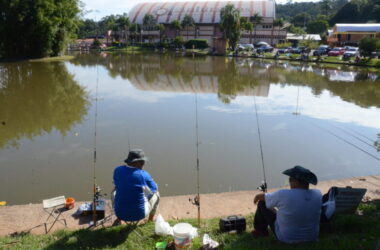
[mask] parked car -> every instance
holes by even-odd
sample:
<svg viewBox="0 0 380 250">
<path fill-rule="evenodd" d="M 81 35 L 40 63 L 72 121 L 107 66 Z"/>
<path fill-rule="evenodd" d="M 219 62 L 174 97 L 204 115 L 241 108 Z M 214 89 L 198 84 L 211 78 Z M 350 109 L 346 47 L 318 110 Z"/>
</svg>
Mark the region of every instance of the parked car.
<svg viewBox="0 0 380 250">
<path fill-rule="evenodd" d="M 285 48 L 282 48 L 278 49 L 278 53 L 282 54 L 289 53 L 290 53 L 290 52 L 292 48 L 293 47 L 289 47 Z"/>
<path fill-rule="evenodd" d="M 357 56 L 359 55 L 359 49 L 356 47 L 351 47 L 345 51 L 343 55 L 344 58 L 347 58 Z"/>
<path fill-rule="evenodd" d="M 310 52 L 309 48 L 305 47 L 301 47 L 303 46 L 299 47 L 296 47 L 291 49 L 290 52 L 291 53 L 295 54 L 299 54 L 307 52 Z"/>
<path fill-rule="evenodd" d="M 337 47 L 333 48 L 329 53 L 328 51 L 328 56 L 339 56 L 344 54 L 345 50 L 345 49 L 340 47 Z"/>
<path fill-rule="evenodd" d="M 270 52 L 272 52 L 274 48 L 272 46 L 268 45 L 265 45 L 261 46 L 258 48 L 256 50 L 257 53 Z"/>
<path fill-rule="evenodd" d="M 313 52 L 313 56 L 318 56 L 319 54 L 319 56 L 323 55 L 327 55 L 328 53 L 331 49 L 328 45 L 321 45 L 318 49 Z"/>
</svg>

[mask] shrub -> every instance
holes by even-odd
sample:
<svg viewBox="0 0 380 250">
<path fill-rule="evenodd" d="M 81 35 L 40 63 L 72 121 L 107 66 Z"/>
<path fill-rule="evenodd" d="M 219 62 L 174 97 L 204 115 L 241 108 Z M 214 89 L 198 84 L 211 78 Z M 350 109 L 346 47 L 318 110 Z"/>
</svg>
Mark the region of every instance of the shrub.
<svg viewBox="0 0 380 250">
<path fill-rule="evenodd" d="M 194 48 L 199 49 L 204 49 L 209 47 L 207 41 L 207 39 L 192 39 L 190 40 L 185 43 L 185 47 L 188 49 L 192 49 L 194 45 Z"/>
<path fill-rule="evenodd" d="M 292 45 L 292 43 L 290 42 L 286 42 L 282 43 L 276 44 L 276 48 L 285 48 L 293 46 Z"/>
<path fill-rule="evenodd" d="M 176 47 L 178 47 L 182 46 L 183 42 L 183 37 L 181 36 L 177 36 L 174 40 L 174 42 L 173 42 Z"/>
<path fill-rule="evenodd" d="M 372 55 L 372 51 L 373 53 L 375 50 L 380 48 L 380 39 L 376 38 L 371 38 L 365 37 L 367 38 L 364 38 L 360 41 L 359 46 L 360 54 L 366 57 Z"/>
</svg>

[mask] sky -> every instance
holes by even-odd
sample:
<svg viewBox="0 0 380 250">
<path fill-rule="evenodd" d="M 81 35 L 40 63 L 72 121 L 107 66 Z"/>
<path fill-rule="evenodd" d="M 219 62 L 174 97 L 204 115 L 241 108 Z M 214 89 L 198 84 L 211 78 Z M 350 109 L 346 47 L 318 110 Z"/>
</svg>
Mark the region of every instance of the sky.
<svg viewBox="0 0 380 250">
<path fill-rule="evenodd" d="M 84 18 L 88 18 L 93 19 L 97 21 L 101 19 L 102 17 L 113 14 L 119 14 L 128 13 L 131 8 L 135 5 L 142 2 L 154 2 L 175 1 L 173 0 L 82 0 L 84 7 Z M 306 2 L 315 1 L 317 0 L 293 0 L 293 2 Z M 288 0 L 276 0 L 276 3 L 286 3 Z M 174 0 L 177 1 L 197 1 L 195 0 Z M 216 1 L 214 0 L 208 0 L 211 1 Z"/>
</svg>

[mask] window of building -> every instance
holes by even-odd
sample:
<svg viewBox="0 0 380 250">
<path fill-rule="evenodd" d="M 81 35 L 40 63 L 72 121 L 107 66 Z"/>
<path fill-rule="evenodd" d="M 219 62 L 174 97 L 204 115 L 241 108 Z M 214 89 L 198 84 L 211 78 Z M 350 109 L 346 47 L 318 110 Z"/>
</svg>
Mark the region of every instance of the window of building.
<svg viewBox="0 0 380 250">
<path fill-rule="evenodd" d="M 348 34 L 347 37 L 347 41 L 350 41 L 351 39 L 351 34 Z"/>
</svg>

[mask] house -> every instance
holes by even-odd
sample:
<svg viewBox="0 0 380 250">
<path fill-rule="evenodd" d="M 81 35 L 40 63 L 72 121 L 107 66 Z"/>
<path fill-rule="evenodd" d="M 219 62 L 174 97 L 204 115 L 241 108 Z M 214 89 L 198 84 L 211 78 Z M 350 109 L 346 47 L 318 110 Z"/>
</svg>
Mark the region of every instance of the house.
<svg viewBox="0 0 380 250">
<path fill-rule="evenodd" d="M 380 23 L 364 23 L 344 24 L 339 23 L 334 25 L 332 31 L 326 41 L 332 46 L 338 46 L 351 45 L 356 46 L 359 44 L 360 40 L 366 37 L 375 37 L 380 38 Z"/>
</svg>

